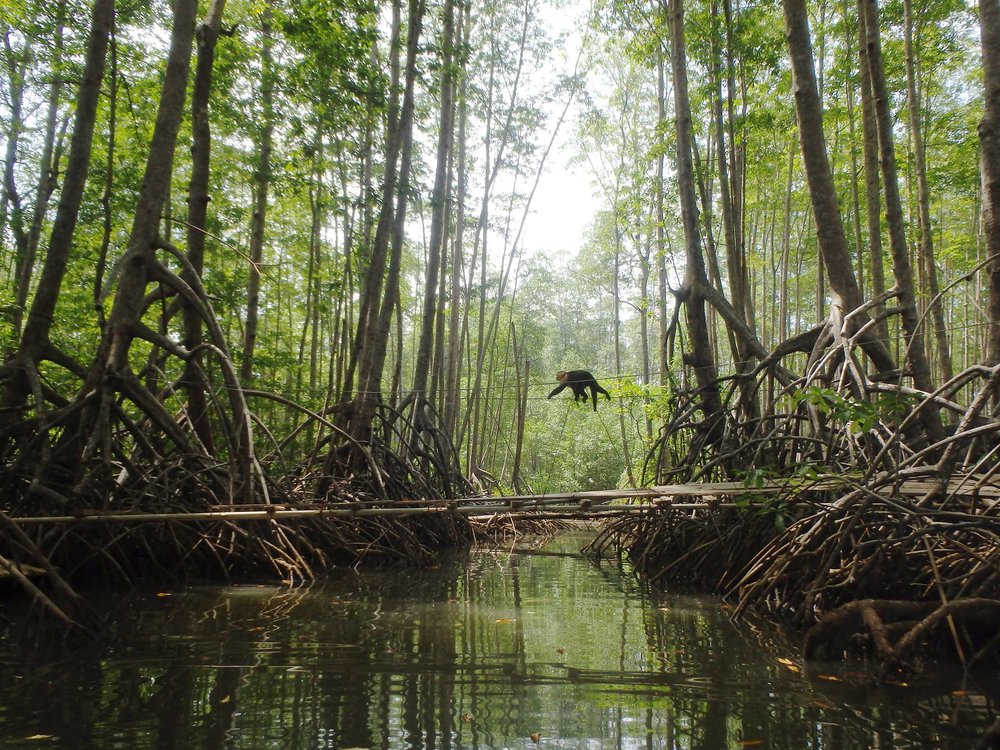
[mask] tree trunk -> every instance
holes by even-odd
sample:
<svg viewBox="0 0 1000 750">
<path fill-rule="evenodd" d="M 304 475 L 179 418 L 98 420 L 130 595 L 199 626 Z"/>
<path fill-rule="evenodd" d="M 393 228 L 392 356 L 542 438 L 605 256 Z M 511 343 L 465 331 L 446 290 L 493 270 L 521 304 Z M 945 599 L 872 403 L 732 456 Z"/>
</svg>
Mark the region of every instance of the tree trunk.
<svg viewBox="0 0 1000 750">
<path fill-rule="evenodd" d="M 85 65 L 77 96 L 72 138 L 59 201 L 42 270 L 6 388 L 4 402 L 6 407 L 18 407 L 24 404 L 32 387 L 30 382 L 37 378 L 37 364 L 50 345 L 49 337 L 64 277 L 66 272 L 91 158 L 91 149 L 110 33 L 114 15 L 114 0 L 95 0 L 92 11 L 90 34 Z"/>
<path fill-rule="evenodd" d="M 522 355 L 517 344 L 516 331 L 512 320 L 510 326 L 511 336 L 513 344 L 513 356 L 516 379 L 515 388 L 516 402 L 514 448 L 514 453 L 511 473 L 513 490 L 518 494 L 527 494 L 531 490 L 525 483 L 521 475 L 521 467 L 526 418 L 528 393 L 530 384 L 530 361 L 524 356 L 524 370 L 522 374 L 520 366 Z"/>
<path fill-rule="evenodd" d="M 22 233 L 17 239 L 18 249 L 18 263 L 16 271 L 16 296 L 14 310 L 14 332 L 19 333 L 27 303 L 41 233 L 49 201 L 57 181 L 57 166 L 54 162 L 54 153 L 62 78 L 63 21 L 67 3 L 63 0 L 59 4 L 57 27 L 53 53 L 54 59 L 51 67 L 53 79 L 50 91 L 43 146 L 30 228 L 26 236 Z"/>
<path fill-rule="evenodd" d="M 389 65 L 390 71 L 390 95 L 387 110 L 384 171 L 380 190 L 381 207 L 370 247 L 369 258 L 360 295 L 357 323 L 345 376 L 342 400 L 349 401 L 360 398 L 362 387 L 359 381 L 358 394 L 352 392 L 356 374 L 361 365 L 363 348 L 372 336 L 378 319 L 379 302 L 382 294 L 390 244 L 394 205 L 394 197 L 398 176 L 402 134 L 399 122 L 400 93 L 399 84 L 399 54 L 402 41 L 401 22 L 401 0 L 393 0 Z"/>
<path fill-rule="evenodd" d="M 274 124 L 273 100 L 274 78 L 274 67 L 272 57 L 271 8 L 269 4 L 264 7 L 261 16 L 262 47 L 261 72 L 261 91 L 262 117 L 257 170 L 254 187 L 255 201 L 250 237 L 246 316 L 240 372 L 241 382 L 248 382 L 252 379 L 258 329 L 260 281 L 260 269 L 262 262 L 271 171 L 271 155 Z"/>
<path fill-rule="evenodd" d="M 689 350 L 685 356 L 686 364 L 693 369 L 700 394 L 700 407 L 707 425 L 709 440 L 717 436 L 717 420 L 720 414 L 721 404 L 717 374 L 706 317 L 705 301 L 702 288 L 709 285 L 702 253 L 695 188 L 695 181 L 691 151 L 692 139 L 691 118 L 687 82 L 687 68 L 684 35 L 683 9 L 681 0 L 669 0 L 671 52 L 674 90 L 675 122 L 677 145 L 677 169 L 685 244 L 686 268 L 684 286 L 686 316 L 689 338 Z"/>
<path fill-rule="evenodd" d="M 886 292 L 881 229 L 881 195 L 878 159 L 878 141 L 872 92 L 870 66 L 867 46 L 865 42 L 865 28 L 859 3 L 858 10 L 859 61 L 863 138 L 863 156 L 865 179 L 865 197 L 868 250 L 871 278 L 871 296 L 878 299 Z M 873 313 L 878 319 L 875 326 L 877 336 L 888 346 L 889 336 L 887 320 L 882 316 L 886 305 L 879 303 L 873 307 Z"/>
<path fill-rule="evenodd" d="M 788 322 L 788 302 L 789 262 L 791 238 L 791 225 L 792 219 L 791 202 L 794 176 L 795 148 L 793 142 L 789 140 L 788 168 L 785 187 L 783 226 L 779 274 L 781 278 L 778 311 L 778 320 L 776 328 L 776 340 L 780 342 L 789 337 Z"/>
<path fill-rule="evenodd" d="M 122 267 L 120 280 L 93 375 L 103 380 L 105 373 L 122 373 L 128 368 L 128 351 L 134 335 L 134 328 L 144 310 L 144 295 L 159 234 L 158 230 L 169 189 L 178 132 L 183 115 L 195 22 L 196 0 L 176 0 L 171 46 L 141 192 L 138 199 L 135 217 Z"/>
<path fill-rule="evenodd" d="M 946 382 L 952 378 L 953 370 L 943 302 L 938 296 L 939 287 L 932 233 L 929 190 L 926 168 L 926 156 L 923 137 L 916 77 L 917 62 L 913 51 L 913 17 L 911 0 L 904 0 L 903 5 L 904 10 L 907 96 L 910 131 L 914 160 L 914 167 L 917 185 L 917 197 L 920 255 L 926 279 L 934 331 L 941 382 Z"/>
<path fill-rule="evenodd" d="M 21 246 L 25 241 L 23 206 L 17 187 L 16 170 L 21 137 L 25 130 L 25 123 L 23 111 L 27 66 L 32 57 L 30 44 L 26 40 L 25 47 L 19 56 L 11 46 L 9 33 L 4 33 L 2 37 L 4 45 L 3 58 L 7 76 L 7 127 L 5 135 L 6 145 L 3 164 L 3 175 L 0 187 L 0 248 L 4 248 L 8 229 L 15 239 L 14 284 L 17 280 L 16 270 L 20 265 Z"/>
<path fill-rule="evenodd" d="M 372 424 L 381 395 L 381 385 L 393 310 L 398 301 L 399 279 L 408 195 L 414 109 L 414 92 L 419 41 L 426 4 L 424 0 L 409 0 L 408 34 L 403 99 L 396 129 L 388 147 L 393 161 L 393 152 L 398 145 L 400 160 L 398 183 L 387 174 L 384 195 L 390 199 L 383 203 L 376 233 L 374 255 L 389 258 L 381 306 L 378 300 L 370 300 L 371 310 L 369 314 L 372 325 L 366 329 L 360 344 L 361 355 L 358 368 L 358 391 L 350 421 L 349 433 L 362 443 L 371 439 Z M 361 461 L 363 457 L 355 456 L 356 460 Z M 365 285 L 370 289 L 376 285 Z"/>
<path fill-rule="evenodd" d="M 208 192 L 211 161 L 211 133 L 209 117 L 209 102 L 212 85 L 215 48 L 219 33 L 225 0 L 213 0 L 206 16 L 196 33 L 198 55 L 192 92 L 191 111 L 192 144 L 191 149 L 191 175 L 188 188 L 187 255 L 190 266 L 181 270 L 181 278 L 191 286 L 195 282 L 194 275 L 200 279 L 203 272 L 207 229 L 207 209 L 210 198 Z M 189 302 L 183 309 L 184 333 L 183 343 L 186 349 L 195 354 L 186 362 L 181 381 L 188 395 L 188 414 L 195 432 L 209 453 L 214 453 L 213 441 L 206 396 L 208 384 L 200 363 L 200 348 L 202 341 L 202 318 Z"/>
<path fill-rule="evenodd" d="M 613 341 L 615 364 L 615 378 L 621 377 L 621 342 L 620 285 L 621 267 L 622 233 L 621 228 L 618 224 L 618 211 L 615 211 L 615 224 L 614 266 L 612 270 L 613 337 Z M 624 412 L 619 412 L 619 425 L 623 455 L 628 486 L 636 486 L 630 456 L 629 444 Z M 596 393 L 592 394 L 596 401 Z"/>
<path fill-rule="evenodd" d="M 455 441 L 459 407 L 459 389 L 461 374 L 462 332 L 463 328 L 461 314 L 462 303 L 461 282 L 463 277 L 464 253 L 465 192 L 467 156 L 466 147 L 467 97 L 467 78 L 465 70 L 471 25 L 466 22 L 467 11 L 464 3 L 459 9 L 458 34 L 463 40 L 460 66 L 461 78 L 457 93 L 458 105 L 458 157 L 456 181 L 456 202 L 455 235 L 452 245 L 452 260 L 450 284 L 450 304 L 448 326 L 448 343 L 446 359 L 444 423 L 447 434 Z"/>
<path fill-rule="evenodd" d="M 907 358 L 915 386 L 929 393 L 934 390 L 922 337 L 919 330 L 919 321 L 915 301 L 913 277 L 905 235 L 904 218 L 899 193 L 892 130 L 892 124 L 882 63 L 878 14 L 874 0 L 861 0 L 871 79 L 876 125 L 878 133 L 881 171 L 894 273 L 907 351 Z M 921 411 L 921 422 L 931 440 L 936 441 L 941 437 L 940 413 L 930 405 Z"/>
<path fill-rule="evenodd" d="M 415 364 L 413 392 L 417 402 L 415 413 L 419 416 L 421 401 L 428 400 L 427 383 L 434 339 L 433 335 L 436 316 L 437 288 L 447 223 L 448 164 L 454 133 L 453 47 L 454 25 L 454 0 L 445 0 L 442 34 L 442 52 L 440 88 L 440 119 L 437 146 L 437 162 L 432 198 L 432 212 L 421 329 Z"/>
<path fill-rule="evenodd" d="M 828 276 L 832 295 L 831 326 L 834 335 L 839 336 L 843 328 L 845 316 L 860 307 L 863 301 L 853 270 L 849 249 L 840 214 L 832 173 L 827 154 L 820 100 L 816 81 L 805 0 L 783 0 L 787 42 L 790 56 L 800 144 L 818 236 L 818 242 Z M 896 366 L 884 343 L 868 335 L 862 345 L 880 371 L 891 371 Z M 860 317 L 854 323 L 854 330 L 868 318 Z"/>
<path fill-rule="evenodd" d="M 650 233 L 642 237 L 642 250 L 639 258 L 641 271 L 639 288 L 640 296 L 639 314 L 640 332 L 640 352 L 644 394 L 643 405 L 647 407 L 650 402 L 649 390 L 652 380 L 649 333 L 650 305 L 651 307 L 650 281 L 652 269 L 651 260 L 653 249 L 653 238 Z M 653 437 L 653 423 L 648 410 L 644 408 L 645 416 L 645 435 L 650 444 Z"/>
<path fill-rule="evenodd" d="M 747 311 L 750 307 L 747 290 L 744 285 L 744 274 L 741 254 L 742 248 L 737 238 L 730 178 L 729 156 L 726 139 L 726 130 L 723 119 L 721 64 L 718 48 L 719 44 L 717 39 L 714 44 L 715 49 L 712 57 L 714 98 L 713 117 L 715 129 L 719 176 L 720 194 L 719 198 L 722 210 L 724 240 L 726 247 L 727 268 L 729 279 L 730 301 L 736 310 L 747 320 Z M 746 357 L 744 352 L 734 352 L 740 366 L 745 361 Z M 711 11 L 713 18 L 718 16 L 717 2 L 712 2 Z M 732 97 L 732 79 L 727 94 Z"/>
<path fill-rule="evenodd" d="M 659 385 L 663 386 L 667 384 L 669 363 L 667 357 L 668 315 L 667 310 L 667 273 L 666 262 L 667 248 L 665 224 L 665 164 L 667 148 L 666 137 L 667 114 L 666 109 L 666 84 L 665 55 L 661 46 L 657 51 L 656 67 L 657 75 L 657 105 L 658 111 L 656 177 L 655 190 L 656 216 L 656 243 L 659 333 Z"/>
<path fill-rule="evenodd" d="M 986 351 L 986 360 L 991 366 L 1000 363 L 1000 55 L 996 54 L 1000 47 L 1000 3 L 996 0 L 979 0 L 979 10 L 981 29 L 982 60 L 985 94 L 984 111 L 978 127 L 981 150 L 981 173 L 983 202 L 982 218 L 986 258 L 992 258 L 988 266 L 988 327 Z"/>
</svg>

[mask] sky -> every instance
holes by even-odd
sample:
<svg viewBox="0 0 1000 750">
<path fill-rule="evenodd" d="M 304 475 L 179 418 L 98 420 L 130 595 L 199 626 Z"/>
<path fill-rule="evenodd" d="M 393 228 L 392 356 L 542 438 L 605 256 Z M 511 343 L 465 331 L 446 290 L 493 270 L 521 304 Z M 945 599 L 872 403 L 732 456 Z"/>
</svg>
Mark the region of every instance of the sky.
<svg viewBox="0 0 1000 750">
<path fill-rule="evenodd" d="M 560 259 L 567 260 L 578 253 L 600 205 L 590 172 L 584 163 L 570 163 L 577 152 L 573 142 L 579 101 L 578 97 L 573 103 L 558 133 L 537 188 L 526 225 L 522 245 L 527 253 L 558 254 Z M 566 33 L 565 42 L 556 46 L 552 63 L 555 74 L 571 75 L 577 60 L 589 9 L 588 2 L 559 3 L 559 8 L 545 1 L 539 8 L 544 24 L 554 35 Z M 565 103 L 562 99 L 551 106 L 548 129 L 539 135 L 539 141 L 546 143 Z"/>
</svg>

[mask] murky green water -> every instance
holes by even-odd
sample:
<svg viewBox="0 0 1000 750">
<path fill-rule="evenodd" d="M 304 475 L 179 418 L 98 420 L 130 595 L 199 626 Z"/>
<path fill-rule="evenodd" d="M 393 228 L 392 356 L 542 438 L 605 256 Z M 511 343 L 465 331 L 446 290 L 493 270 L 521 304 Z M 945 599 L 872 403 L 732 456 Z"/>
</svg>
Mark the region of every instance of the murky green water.
<svg viewBox="0 0 1000 750">
<path fill-rule="evenodd" d="M 867 689 L 853 683 L 849 666 L 816 667 L 808 677 L 765 628 L 731 621 L 716 599 L 653 593 L 619 570 L 593 567 L 575 554 L 582 537 L 572 533 L 520 552 L 475 550 L 432 571 L 345 572 L 320 585 L 295 588 L 235 586 L 120 595 L 110 641 L 70 652 L 22 654 L 7 644 L 0 653 L 0 748 L 341 748 L 829 748 L 969 748 L 990 720 L 984 697 L 949 675 L 936 675 L 924 685 Z"/>
</svg>

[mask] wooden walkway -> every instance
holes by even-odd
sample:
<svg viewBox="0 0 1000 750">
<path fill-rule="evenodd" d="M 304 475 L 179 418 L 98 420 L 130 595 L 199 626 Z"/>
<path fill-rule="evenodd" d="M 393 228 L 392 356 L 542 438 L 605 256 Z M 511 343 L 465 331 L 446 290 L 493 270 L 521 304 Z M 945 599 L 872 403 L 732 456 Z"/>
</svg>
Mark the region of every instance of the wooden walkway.
<svg viewBox="0 0 1000 750">
<path fill-rule="evenodd" d="M 797 481 L 767 482 L 751 488 L 740 482 L 694 483 L 638 488 L 499 497 L 463 498 L 446 501 L 350 502 L 321 505 L 291 505 L 283 504 L 216 506 L 207 511 L 163 513 L 147 512 L 91 511 L 59 516 L 6 517 L 7 521 L 21 526 L 110 522 L 119 523 L 184 522 L 190 523 L 309 519 L 314 518 L 353 518 L 426 514 L 450 512 L 472 517 L 484 517 L 500 515 L 554 518 L 603 518 L 667 508 L 695 510 L 743 505 L 747 496 L 758 497 L 791 494 L 814 503 L 816 494 L 849 490 L 854 486 L 849 478 L 832 477 L 809 482 Z M 949 482 L 948 494 L 975 496 L 993 507 L 1000 499 L 1000 478 L 968 478 Z M 892 489 L 897 496 L 922 497 L 935 486 L 932 480 L 909 480 Z"/>
</svg>

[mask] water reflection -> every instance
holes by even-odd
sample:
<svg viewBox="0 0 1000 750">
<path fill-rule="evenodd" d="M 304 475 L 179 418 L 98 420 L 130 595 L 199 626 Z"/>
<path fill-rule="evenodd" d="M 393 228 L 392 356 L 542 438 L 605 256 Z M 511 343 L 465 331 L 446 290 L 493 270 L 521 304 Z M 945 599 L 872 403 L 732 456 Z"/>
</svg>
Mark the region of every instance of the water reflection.
<svg viewBox="0 0 1000 750">
<path fill-rule="evenodd" d="M 410 748 L 832 748 L 970 747 L 990 720 L 982 696 L 940 674 L 932 685 L 866 689 L 851 683 L 849 667 L 817 664 L 809 676 L 779 659 L 783 648 L 771 632 L 748 623 L 733 624 L 716 599 L 652 593 L 618 570 L 592 567 L 575 554 L 581 539 L 571 535 L 517 553 L 477 550 L 430 571 L 345 572 L 319 585 L 297 588 L 247 586 L 194 588 L 129 597 L 116 604 L 110 640 L 70 654 L 21 656 L 11 647 L 2 654 L 0 689 L 0 746 L 7 748 Z"/>
</svg>

